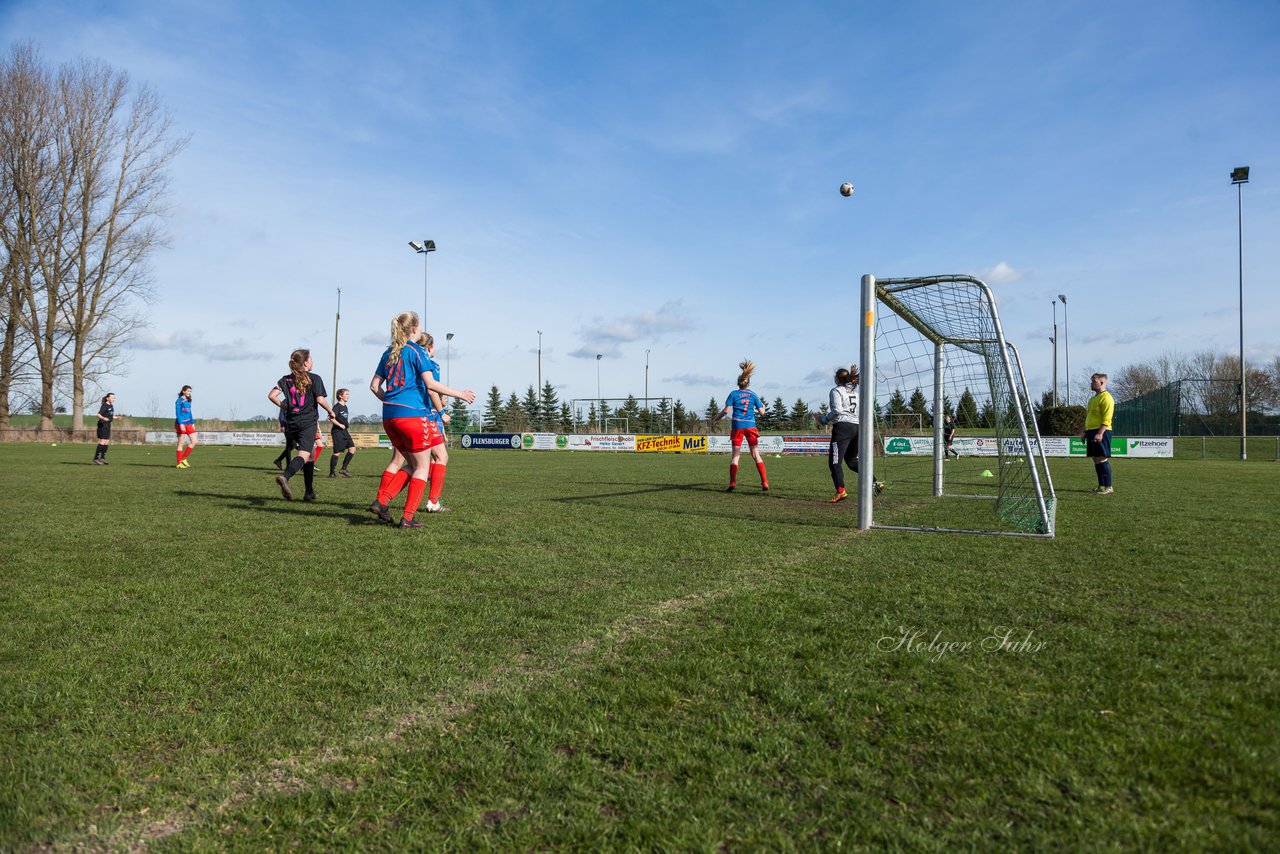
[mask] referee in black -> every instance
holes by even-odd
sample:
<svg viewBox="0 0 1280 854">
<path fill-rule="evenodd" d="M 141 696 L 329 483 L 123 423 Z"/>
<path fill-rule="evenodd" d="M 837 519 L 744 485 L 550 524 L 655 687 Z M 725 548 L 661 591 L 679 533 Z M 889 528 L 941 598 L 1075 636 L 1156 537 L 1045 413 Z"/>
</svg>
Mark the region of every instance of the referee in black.
<svg viewBox="0 0 1280 854">
<path fill-rule="evenodd" d="M 99 465 L 105 465 L 109 464 L 106 458 L 111 436 L 111 426 L 114 419 L 114 393 L 108 393 L 102 399 L 101 406 L 97 416 L 97 422 L 96 433 L 98 441 L 95 452 L 93 463 Z"/>
</svg>

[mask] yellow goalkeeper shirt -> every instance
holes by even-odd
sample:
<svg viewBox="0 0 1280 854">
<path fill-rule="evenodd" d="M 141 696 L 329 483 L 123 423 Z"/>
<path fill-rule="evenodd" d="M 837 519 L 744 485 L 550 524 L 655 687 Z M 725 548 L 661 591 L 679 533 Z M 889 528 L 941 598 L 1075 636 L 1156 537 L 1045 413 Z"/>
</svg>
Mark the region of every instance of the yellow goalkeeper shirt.
<svg viewBox="0 0 1280 854">
<path fill-rule="evenodd" d="M 1096 430 L 1100 428 L 1111 429 L 1115 405 L 1113 396 L 1105 390 L 1091 397 L 1088 403 L 1085 425 L 1085 430 Z"/>
</svg>

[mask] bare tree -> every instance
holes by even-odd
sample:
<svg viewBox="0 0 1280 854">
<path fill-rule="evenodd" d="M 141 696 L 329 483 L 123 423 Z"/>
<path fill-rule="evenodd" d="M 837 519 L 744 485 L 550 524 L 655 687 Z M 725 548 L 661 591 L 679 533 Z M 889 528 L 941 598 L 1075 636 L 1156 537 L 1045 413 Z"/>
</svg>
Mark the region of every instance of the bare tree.
<svg viewBox="0 0 1280 854">
<path fill-rule="evenodd" d="M 51 429 L 59 379 L 69 389 L 74 428 L 83 428 L 85 384 L 106 372 L 121 370 L 116 361 L 123 343 L 142 323 L 137 303 L 150 297 L 148 257 L 164 241 L 158 226 L 168 182 L 167 168 L 187 140 L 171 140 L 169 122 L 154 94 L 144 86 L 131 96 L 128 75 L 99 62 L 84 60 L 63 65 L 54 76 L 47 72 L 32 45 L 18 45 L 0 67 L 0 145 L 4 151 L 0 175 L 7 197 L 2 235 L 21 305 L 21 328 L 29 338 L 39 374 L 41 429 Z"/>
</svg>

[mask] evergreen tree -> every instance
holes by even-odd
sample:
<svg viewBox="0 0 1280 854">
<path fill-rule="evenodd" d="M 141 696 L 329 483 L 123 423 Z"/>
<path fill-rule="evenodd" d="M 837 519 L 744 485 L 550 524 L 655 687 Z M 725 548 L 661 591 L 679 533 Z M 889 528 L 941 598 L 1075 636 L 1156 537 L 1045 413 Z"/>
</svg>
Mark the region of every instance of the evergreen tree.
<svg viewBox="0 0 1280 854">
<path fill-rule="evenodd" d="M 558 423 L 559 432 L 564 433 L 570 433 L 575 431 L 575 426 L 573 417 L 569 403 L 565 402 L 560 404 L 559 410 Z"/>
<path fill-rule="evenodd" d="M 910 399 L 908 406 L 910 412 L 921 416 L 920 423 L 921 427 L 926 427 L 931 426 L 931 415 L 928 402 L 921 390 L 918 386 L 914 391 Z"/>
<path fill-rule="evenodd" d="M 655 416 L 656 428 L 659 433 L 666 434 L 670 430 L 674 416 L 671 403 L 668 399 L 664 398 L 659 401 Z"/>
<path fill-rule="evenodd" d="M 589 409 L 588 416 L 588 422 L 591 430 L 598 432 L 601 430 L 601 427 L 595 402 L 592 402 Z"/>
<path fill-rule="evenodd" d="M 614 415 L 611 408 L 605 399 L 599 402 L 599 417 L 600 429 L 606 432 L 609 428 L 608 420 Z"/>
<path fill-rule="evenodd" d="M 688 415 L 682 402 L 680 399 L 676 399 L 672 409 L 672 418 L 677 432 L 685 432 Z"/>
<path fill-rule="evenodd" d="M 559 409 L 559 399 L 550 380 L 546 380 L 541 391 L 539 422 L 545 429 L 551 429 L 556 422 Z"/>
<path fill-rule="evenodd" d="M 903 414 L 909 411 L 907 405 L 906 400 L 901 389 L 895 389 L 888 403 L 886 415 L 891 416 L 899 414 Z"/>
<path fill-rule="evenodd" d="M 979 418 L 979 423 L 981 427 L 988 428 L 994 427 L 996 418 L 994 407 L 991 400 L 987 400 L 983 405 Z"/>
<path fill-rule="evenodd" d="M 489 391 L 482 419 L 483 429 L 498 432 L 503 413 L 503 405 L 499 389 L 495 383 Z"/>
<path fill-rule="evenodd" d="M 975 399 L 966 386 L 958 402 L 955 416 L 956 426 L 971 427 L 980 426 L 980 419 L 977 405 Z"/>
<path fill-rule="evenodd" d="M 722 408 L 716 401 L 716 399 L 712 396 L 704 413 L 704 419 L 710 426 L 710 423 L 720 412 Z"/>
<path fill-rule="evenodd" d="M 629 425 L 637 429 L 642 428 L 641 413 L 639 404 L 634 395 L 628 395 L 620 411 L 620 415 L 628 419 Z"/>
<path fill-rule="evenodd" d="M 540 430 L 542 426 L 542 410 L 538 393 L 534 386 L 530 384 L 521 403 L 525 416 L 527 425 L 526 430 Z"/>
<path fill-rule="evenodd" d="M 470 416 L 467 406 L 463 400 L 459 398 L 452 398 L 449 411 L 450 417 L 450 422 L 446 429 L 451 433 L 468 432 L 470 428 L 469 422 Z"/>
<path fill-rule="evenodd" d="M 771 429 L 778 430 L 784 430 L 793 429 L 793 427 L 789 422 L 789 414 L 786 406 L 782 398 L 778 395 L 773 403 L 771 409 L 766 405 L 766 411 L 768 412 Z"/>
<path fill-rule="evenodd" d="M 509 396 L 503 408 L 500 418 L 502 432 L 525 432 L 528 428 L 527 413 L 514 391 Z"/>
<path fill-rule="evenodd" d="M 805 402 L 798 397 L 792 408 L 789 419 L 791 429 L 799 431 L 803 431 L 808 429 L 808 422 L 811 417 L 811 411 Z"/>
</svg>

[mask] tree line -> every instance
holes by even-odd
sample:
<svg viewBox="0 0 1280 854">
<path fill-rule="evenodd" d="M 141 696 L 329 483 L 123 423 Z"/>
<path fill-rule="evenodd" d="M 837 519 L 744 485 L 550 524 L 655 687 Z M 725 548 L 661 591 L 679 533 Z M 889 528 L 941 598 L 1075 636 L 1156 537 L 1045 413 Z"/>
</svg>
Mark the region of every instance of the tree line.
<svg viewBox="0 0 1280 854">
<path fill-rule="evenodd" d="M 81 59 L 50 68 L 31 44 L 17 44 L 0 61 L 0 334 L 0 430 L 8 426 L 11 409 L 39 413 L 41 430 L 53 430 L 53 416 L 70 402 L 74 429 L 83 429 L 86 392 L 101 378 L 126 372 L 120 349 L 146 323 L 141 308 L 152 296 L 149 257 L 166 240 L 161 227 L 170 164 L 187 142 L 172 135 L 170 119 L 149 87 L 132 85 L 128 74 L 101 62 Z"/>
</svg>

